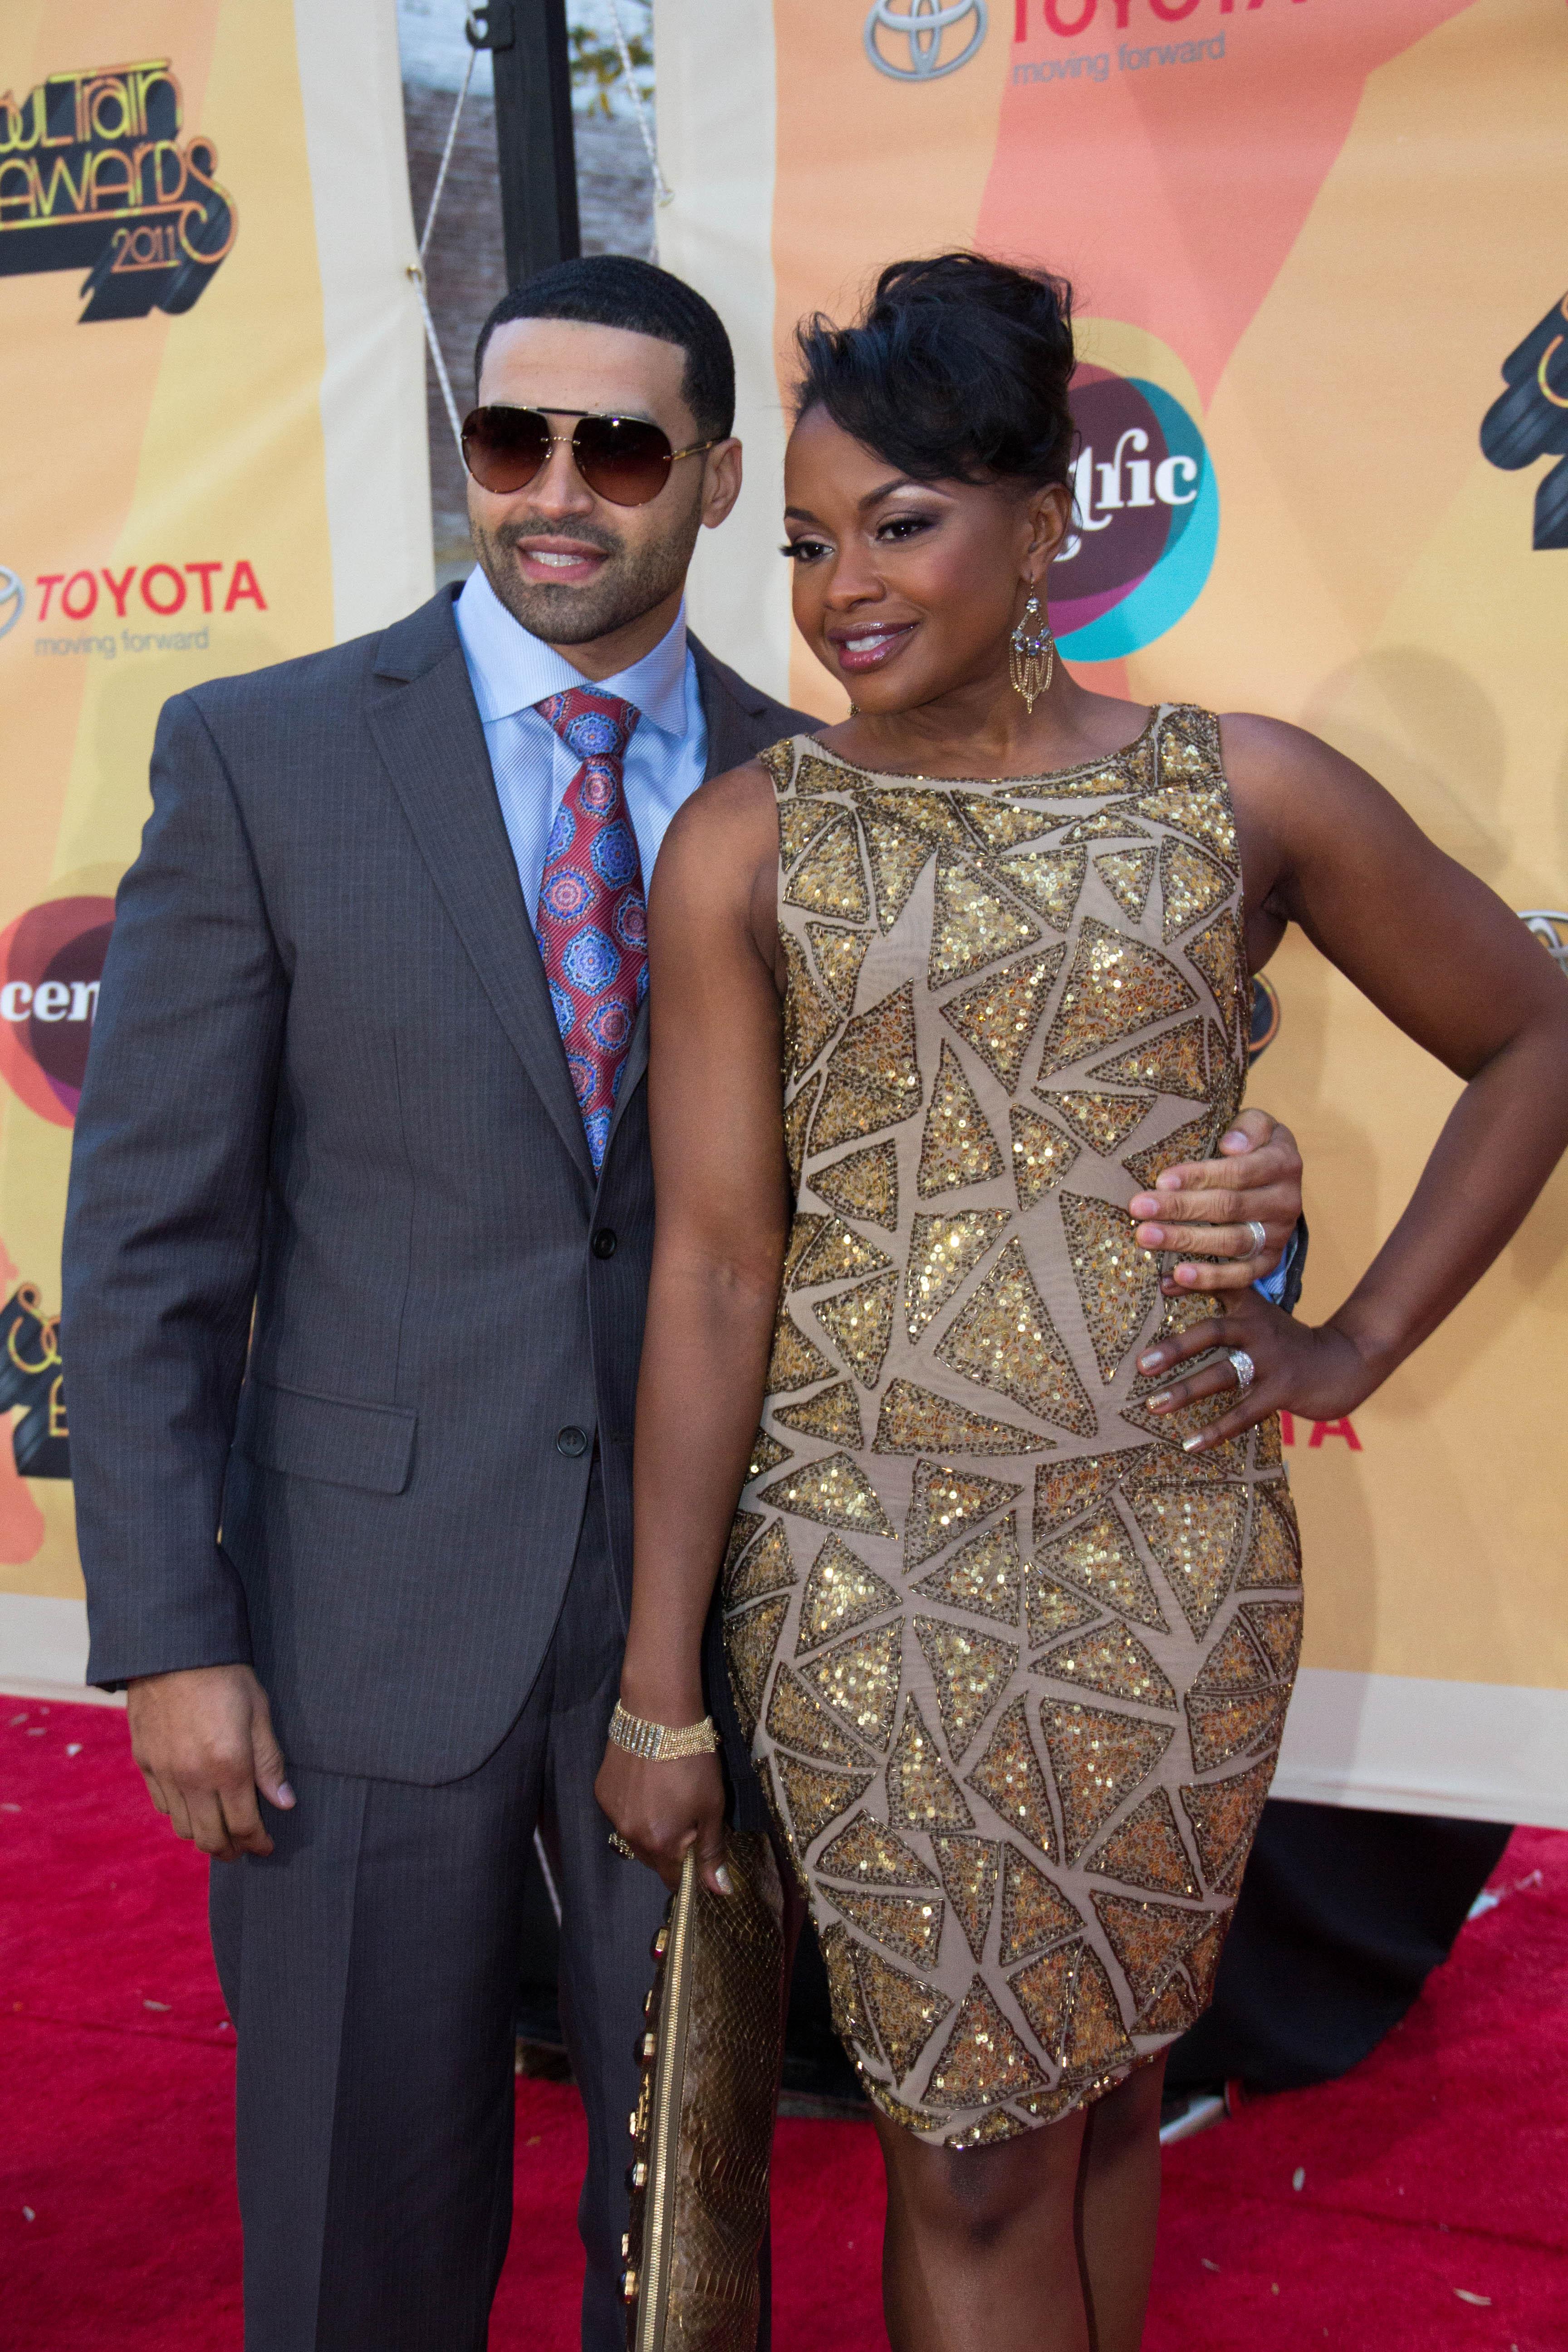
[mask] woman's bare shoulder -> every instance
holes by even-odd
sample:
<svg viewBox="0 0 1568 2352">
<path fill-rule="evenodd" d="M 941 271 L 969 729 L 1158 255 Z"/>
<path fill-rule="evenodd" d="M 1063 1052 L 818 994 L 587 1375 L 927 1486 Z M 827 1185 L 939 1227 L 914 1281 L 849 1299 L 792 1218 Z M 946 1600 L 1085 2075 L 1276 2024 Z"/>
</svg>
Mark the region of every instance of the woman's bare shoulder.
<svg viewBox="0 0 1568 2352">
<path fill-rule="evenodd" d="M 776 798 L 773 781 L 759 760 L 753 759 L 705 781 L 683 803 L 669 824 L 654 873 L 667 893 L 672 888 L 711 903 L 715 899 L 749 901 L 758 871 L 763 866 L 771 873 L 778 856 Z"/>
<path fill-rule="evenodd" d="M 1398 807 L 1383 786 L 1361 766 L 1312 732 L 1291 722 L 1254 712 L 1229 712 L 1219 717 L 1223 764 L 1240 814 L 1253 814 L 1290 834 L 1313 835 L 1352 816 L 1393 815 Z"/>
</svg>

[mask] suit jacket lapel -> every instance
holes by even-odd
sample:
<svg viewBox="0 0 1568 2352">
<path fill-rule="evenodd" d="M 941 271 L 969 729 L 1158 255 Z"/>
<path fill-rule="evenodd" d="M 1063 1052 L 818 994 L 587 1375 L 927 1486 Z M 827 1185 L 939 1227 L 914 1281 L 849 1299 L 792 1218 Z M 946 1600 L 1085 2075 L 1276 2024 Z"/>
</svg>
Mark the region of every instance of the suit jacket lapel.
<svg viewBox="0 0 1568 2352">
<path fill-rule="evenodd" d="M 689 640 L 695 663 L 708 739 L 703 781 L 744 763 L 759 747 L 758 722 L 769 708 L 766 698 L 745 687 L 744 681 L 722 667 L 694 636 Z M 627 1054 L 609 1135 L 612 1140 L 626 1107 L 646 1075 L 648 1054 L 648 1004 L 646 997 L 637 1016 Z M 743 703 L 738 698 L 737 689 L 751 698 Z"/>
<path fill-rule="evenodd" d="M 369 723 L 431 876 L 499 1018 L 577 1167 L 591 1186 L 594 1171 L 545 979 L 499 804 L 487 746 L 446 593 L 384 635 L 370 696 Z M 646 1030 L 646 1005 L 639 1019 L 639 1034 Z"/>
</svg>

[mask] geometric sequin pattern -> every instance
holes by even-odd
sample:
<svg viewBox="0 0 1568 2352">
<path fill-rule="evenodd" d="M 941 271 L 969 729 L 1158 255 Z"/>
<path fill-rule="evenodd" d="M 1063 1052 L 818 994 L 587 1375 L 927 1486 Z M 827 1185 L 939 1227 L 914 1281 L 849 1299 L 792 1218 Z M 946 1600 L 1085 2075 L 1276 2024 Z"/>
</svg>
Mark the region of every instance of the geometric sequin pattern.
<svg viewBox="0 0 1568 2352">
<path fill-rule="evenodd" d="M 1084 1435 L 1094 1435 L 1098 1427 L 1094 1409 L 1037 1288 L 1016 1238 L 1006 1243 L 993 1269 L 963 1308 L 934 1351 L 937 1359 L 980 1384 L 1001 1392 L 1048 1422 Z"/>
<path fill-rule="evenodd" d="M 905 1531 L 905 1561 L 909 1570 L 918 1566 L 1015 1498 L 1022 1489 L 1016 1482 L 1003 1482 L 973 1473 L 959 1473 L 934 1463 L 919 1463 L 914 1473 Z"/>
<path fill-rule="evenodd" d="M 915 1615 L 911 1624 L 931 1673 L 941 1720 L 951 1755 L 961 1759 L 1004 1692 L 1016 1666 L 1019 1654 L 1014 1645 L 946 1620 Z"/>
<path fill-rule="evenodd" d="M 954 1051 L 944 1040 L 921 1142 L 917 1187 L 921 1197 L 961 1189 L 1003 1173 L 1006 1165 Z"/>
<path fill-rule="evenodd" d="M 868 774 L 804 737 L 765 756 L 780 812 L 785 1148 L 796 1200 L 767 1399 L 727 1557 L 726 1627 L 735 1697 L 822 1943 L 837 2025 L 881 2115 L 937 2144 L 978 2147 L 1056 2120 L 1172 2041 L 1201 2013 L 1270 1777 L 1300 1639 L 1300 1548 L 1276 1425 L 1193 1458 L 1148 1403 L 1136 1350 L 1147 1335 L 1184 1330 L 1207 1302 L 1161 1303 L 1158 1261 L 1136 1246 L 1125 1203 L 1168 1166 L 1205 1155 L 1244 1099 L 1247 1010 L 1237 852 L 1215 721 L 1195 709 L 1163 707 L 1121 751 L 1059 774 L 991 784 Z"/>
<path fill-rule="evenodd" d="M 1047 1702 L 1041 1711 L 1043 1730 L 1064 1815 L 1066 1860 L 1076 1864 L 1112 1812 L 1146 1779 L 1174 1737 L 1171 1729 L 1103 1708 Z"/>
<path fill-rule="evenodd" d="M 1061 1003 L 1046 1040 L 1041 1078 L 1169 1014 L 1185 1011 L 1198 1001 L 1195 992 L 1165 956 L 1121 932 L 1087 918 Z"/>
<path fill-rule="evenodd" d="M 984 1529 L 952 1552 L 943 1563 L 919 1580 L 911 1589 L 924 1599 L 1014 1627 L 1018 1623 L 1022 1580 L 1022 1570 L 1014 1516 L 994 1528 Z"/>
<path fill-rule="evenodd" d="M 1159 1259 L 1135 1243 L 1131 1221 L 1108 1202 L 1063 1192 L 1060 1202 L 1072 1269 L 1102 1380 L 1112 1381 L 1159 1299 Z"/>
<path fill-rule="evenodd" d="M 885 1827 L 861 1813 L 819 1855 L 818 1867 L 825 1874 L 869 1885 L 932 1886 L 938 1882 L 911 1849 Z"/>
<path fill-rule="evenodd" d="M 933 1836 L 931 1842 L 943 1885 L 976 1963 L 983 1960 L 996 1886 L 998 1849 L 995 1843 L 974 1837 L 946 1834 Z"/>
<path fill-rule="evenodd" d="M 800 1607 L 797 1651 L 815 1647 L 898 1606 L 898 1591 L 858 1557 L 837 1535 L 831 1535 L 816 1555 L 808 1577 Z"/>
</svg>

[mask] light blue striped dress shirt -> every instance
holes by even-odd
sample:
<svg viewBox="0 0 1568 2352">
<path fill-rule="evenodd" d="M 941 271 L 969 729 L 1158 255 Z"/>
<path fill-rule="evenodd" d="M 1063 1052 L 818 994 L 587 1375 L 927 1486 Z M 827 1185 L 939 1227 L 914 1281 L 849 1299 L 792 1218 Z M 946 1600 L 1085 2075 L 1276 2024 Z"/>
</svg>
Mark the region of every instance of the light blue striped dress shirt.
<svg viewBox="0 0 1568 2352">
<path fill-rule="evenodd" d="M 646 893 L 665 832 L 678 809 L 703 780 L 707 757 L 706 726 L 694 663 L 687 643 L 684 605 L 664 639 L 638 662 L 604 681 L 587 681 L 565 658 L 523 628 L 500 603 L 480 569 L 473 571 L 456 603 L 455 618 L 486 738 L 496 790 L 531 920 L 534 921 L 550 828 L 579 762 L 533 706 L 550 695 L 591 684 L 634 705 L 641 714 L 626 755 L 623 772 L 628 814 L 637 841 Z"/>
<path fill-rule="evenodd" d="M 531 920 L 534 921 L 550 828 L 578 763 L 533 705 L 552 694 L 589 683 L 563 656 L 524 629 L 499 601 L 481 570 L 475 568 L 456 603 L 456 621 L 484 730 L 498 796 Z M 628 813 L 638 845 L 646 894 L 664 834 L 678 809 L 703 780 L 707 756 L 706 723 L 687 635 L 684 605 L 665 638 L 639 662 L 601 683 L 605 690 L 634 704 L 641 714 L 622 770 Z M 1278 1301 L 1299 1244 L 1293 1237 L 1275 1274 L 1254 1285 L 1267 1297 Z"/>
</svg>

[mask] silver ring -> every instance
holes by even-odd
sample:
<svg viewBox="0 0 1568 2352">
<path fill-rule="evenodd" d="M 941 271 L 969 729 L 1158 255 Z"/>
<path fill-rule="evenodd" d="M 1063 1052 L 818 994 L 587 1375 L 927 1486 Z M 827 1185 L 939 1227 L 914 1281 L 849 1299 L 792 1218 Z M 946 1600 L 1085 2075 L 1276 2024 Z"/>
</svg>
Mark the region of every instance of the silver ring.
<svg viewBox="0 0 1568 2352">
<path fill-rule="evenodd" d="M 1256 1366 L 1249 1353 L 1244 1349 L 1237 1349 L 1226 1351 L 1236 1374 L 1238 1393 L 1245 1394 L 1254 1382 L 1256 1376 Z"/>
<path fill-rule="evenodd" d="M 1263 1254 L 1268 1245 L 1268 1235 L 1265 1226 L 1260 1222 L 1254 1220 L 1248 1222 L 1247 1230 L 1253 1240 L 1253 1255 Z"/>
</svg>

